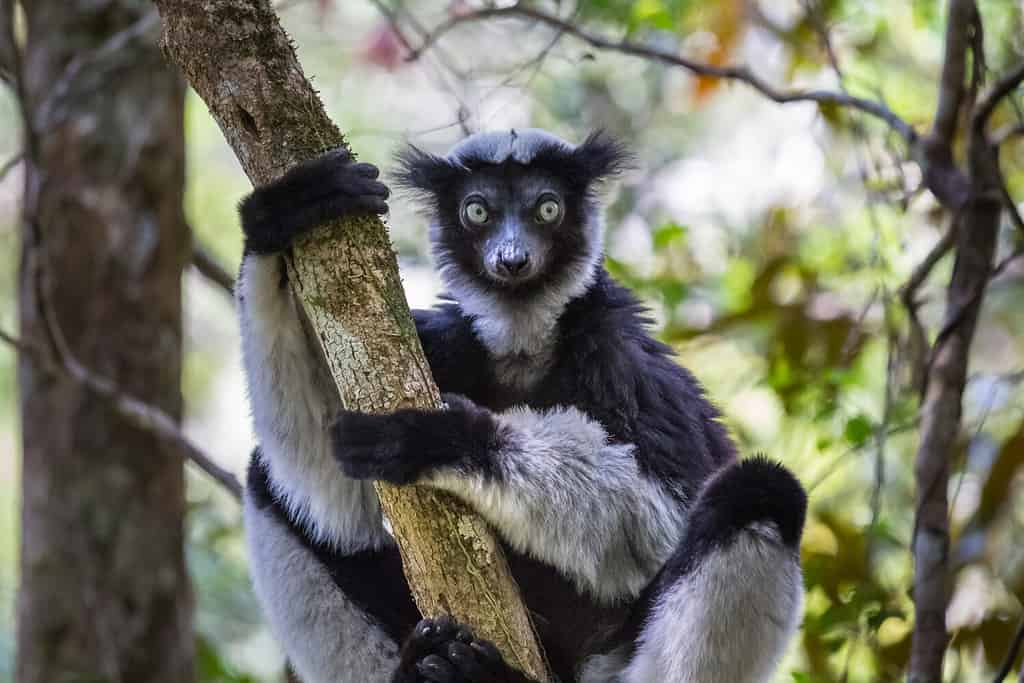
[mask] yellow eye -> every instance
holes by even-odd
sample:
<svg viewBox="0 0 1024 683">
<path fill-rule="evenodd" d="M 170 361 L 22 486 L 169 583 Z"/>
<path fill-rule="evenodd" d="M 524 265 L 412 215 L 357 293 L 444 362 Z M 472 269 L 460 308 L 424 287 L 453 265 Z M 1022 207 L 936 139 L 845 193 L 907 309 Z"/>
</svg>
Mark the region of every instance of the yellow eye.
<svg viewBox="0 0 1024 683">
<path fill-rule="evenodd" d="M 471 201 L 465 205 L 464 210 L 465 219 L 469 222 L 478 225 L 486 223 L 489 217 L 487 209 L 483 203 L 478 201 Z"/>
<path fill-rule="evenodd" d="M 559 218 L 561 210 L 560 206 L 557 200 L 553 199 L 547 199 L 538 206 L 537 215 L 537 221 L 544 223 L 553 223 Z"/>
</svg>

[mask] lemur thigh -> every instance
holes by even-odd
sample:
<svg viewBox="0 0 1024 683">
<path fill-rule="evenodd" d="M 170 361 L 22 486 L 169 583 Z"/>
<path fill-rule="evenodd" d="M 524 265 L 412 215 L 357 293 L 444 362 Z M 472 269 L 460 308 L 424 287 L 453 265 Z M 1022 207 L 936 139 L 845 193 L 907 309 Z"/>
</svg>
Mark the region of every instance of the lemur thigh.
<svg viewBox="0 0 1024 683">
<path fill-rule="evenodd" d="M 269 508 L 260 509 L 248 495 L 244 507 L 245 529 L 249 549 L 252 580 L 275 639 L 281 644 L 299 679 L 305 683 L 385 683 L 398 663 L 399 644 L 377 625 L 337 587 L 326 567 Z"/>
<path fill-rule="evenodd" d="M 725 469 L 712 479 L 696 501 L 687 532 L 680 545 L 638 603 L 631 621 L 642 628 L 635 644 L 625 644 L 613 653 L 593 658 L 584 671 L 583 683 L 614 681 L 618 683 L 762 683 L 769 680 L 800 622 L 803 597 L 798 545 L 807 501 L 802 490 L 789 472 L 758 458 Z"/>
</svg>

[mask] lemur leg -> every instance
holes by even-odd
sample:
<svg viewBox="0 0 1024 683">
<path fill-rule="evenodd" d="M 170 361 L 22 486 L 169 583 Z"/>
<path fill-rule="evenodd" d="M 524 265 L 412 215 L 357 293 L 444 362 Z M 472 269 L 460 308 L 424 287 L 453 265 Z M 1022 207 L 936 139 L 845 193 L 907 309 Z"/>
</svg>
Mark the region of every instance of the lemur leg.
<svg viewBox="0 0 1024 683">
<path fill-rule="evenodd" d="M 403 483 L 418 481 L 452 492 L 478 510 L 514 548 L 560 570 L 583 590 L 608 603 L 637 595 L 673 551 L 684 525 L 685 508 L 673 493 L 641 472 L 630 445 L 610 443 L 603 426 L 573 407 L 539 411 L 521 407 L 495 414 L 461 397 L 446 395 L 448 411 L 403 410 L 386 416 L 344 412 L 333 429 L 336 457 L 349 475 Z"/>
<path fill-rule="evenodd" d="M 245 523 L 254 584 L 270 626 L 304 683 L 328 683 L 388 680 L 398 660 L 398 631 L 411 629 L 416 619 L 406 584 L 400 577 L 387 585 L 366 581 L 348 586 L 341 580 L 355 568 L 381 576 L 398 558 L 384 527 L 378 501 L 370 484 L 345 477 L 333 459 L 327 430 L 330 419 L 342 407 L 318 348 L 311 341 L 286 279 L 282 257 L 275 250 L 286 248 L 294 236 L 323 220 L 357 210 L 383 210 L 386 190 L 373 179 L 375 171 L 334 152 L 257 191 L 241 206 L 247 249 L 238 285 L 244 360 L 256 436 L 260 445 L 259 461 L 251 471 L 245 504 Z M 263 481 L 254 481 L 253 472 L 263 473 Z"/>
<path fill-rule="evenodd" d="M 252 495 L 247 495 L 243 507 L 244 521 L 253 585 L 274 636 L 303 683 L 385 682 L 398 665 L 398 638 L 339 589 L 325 564 L 321 562 L 284 521 L 270 509 L 260 507 Z M 379 585 L 373 587 L 367 586 L 367 592 L 391 590 Z"/>
<path fill-rule="evenodd" d="M 637 603 L 635 613 L 623 631 L 640 630 L 636 640 L 588 661 L 581 680 L 585 683 L 762 683 L 769 680 L 797 629 L 802 615 L 802 583 L 799 562 L 799 544 L 807 499 L 798 482 L 785 469 L 761 459 L 752 459 L 726 468 L 708 483 L 695 504 L 684 540 Z"/>
</svg>

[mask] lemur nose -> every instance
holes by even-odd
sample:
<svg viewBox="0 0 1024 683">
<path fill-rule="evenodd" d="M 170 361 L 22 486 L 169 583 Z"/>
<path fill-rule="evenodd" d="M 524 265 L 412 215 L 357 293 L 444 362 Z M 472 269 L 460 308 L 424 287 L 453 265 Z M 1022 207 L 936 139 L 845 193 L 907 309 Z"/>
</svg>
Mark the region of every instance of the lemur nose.
<svg viewBox="0 0 1024 683">
<path fill-rule="evenodd" d="M 497 265 L 499 270 L 503 274 L 507 276 L 517 276 L 523 273 L 529 264 L 529 254 L 525 252 L 515 251 L 515 252 L 503 254 L 499 257 Z"/>
</svg>

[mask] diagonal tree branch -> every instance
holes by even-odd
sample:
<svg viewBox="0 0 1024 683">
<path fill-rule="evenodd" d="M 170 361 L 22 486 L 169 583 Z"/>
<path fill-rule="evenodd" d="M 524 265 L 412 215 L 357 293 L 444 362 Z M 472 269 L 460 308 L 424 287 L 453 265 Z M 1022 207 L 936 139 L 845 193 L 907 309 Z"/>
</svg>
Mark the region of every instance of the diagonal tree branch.
<svg viewBox="0 0 1024 683">
<path fill-rule="evenodd" d="M 233 474 L 219 465 L 187 436 L 173 418 L 161 409 L 125 393 L 110 380 L 91 371 L 71 356 L 55 359 L 3 330 L 0 330 L 0 340 L 14 348 L 19 353 L 32 357 L 39 367 L 51 375 L 67 377 L 80 383 L 101 398 L 109 402 L 119 415 L 137 427 L 150 431 L 179 448 L 195 464 L 237 500 L 241 500 L 242 486 Z"/>
<path fill-rule="evenodd" d="M 234 297 L 234 289 L 235 279 L 206 248 L 201 245 L 194 245 L 191 263 L 202 277 L 222 290 L 230 297 Z"/>
<path fill-rule="evenodd" d="M 993 680 L 996 683 L 1002 683 L 1009 674 L 1024 642 L 1024 621 L 1023 619 L 1011 643 L 1005 658 L 999 670 Z M 1024 667 L 1021 671 L 1021 676 L 1024 677 Z"/>
<path fill-rule="evenodd" d="M 204 99 L 253 184 L 263 184 L 327 150 L 346 146 L 343 136 L 327 116 L 313 88 L 303 74 L 292 45 L 267 0 L 155 0 L 163 22 L 163 49 L 182 69 L 196 92 Z M 323 351 L 345 408 L 376 413 L 406 407 L 440 408 L 440 398 L 421 349 L 398 276 L 396 260 L 382 222 L 374 216 L 331 223 L 296 245 L 288 262 L 289 281 Z M 425 488 L 377 486 L 401 552 L 405 572 L 417 604 L 426 615 L 449 612 L 495 643 L 509 661 L 536 679 L 546 679 L 546 668 L 529 619 L 496 538 L 480 518 L 453 498 Z"/>
</svg>

